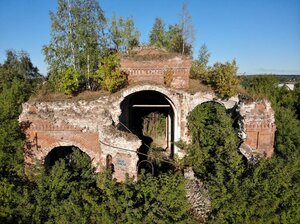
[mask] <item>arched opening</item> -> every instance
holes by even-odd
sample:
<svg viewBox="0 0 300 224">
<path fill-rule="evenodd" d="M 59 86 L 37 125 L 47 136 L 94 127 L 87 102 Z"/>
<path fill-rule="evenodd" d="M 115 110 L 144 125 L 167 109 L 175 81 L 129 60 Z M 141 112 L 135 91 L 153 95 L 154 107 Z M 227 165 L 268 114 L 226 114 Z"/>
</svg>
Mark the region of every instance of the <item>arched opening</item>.
<svg viewBox="0 0 300 224">
<path fill-rule="evenodd" d="M 44 164 L 46 167 L 50 167 L 54 165 L 56 161 L 60 160 L 61 159 L 65 159 L 73 152 L 76 147 L 72 146 L 59 146 L 54 148 L 49 152 L 45 158 L 44 163 Z"/>
<path fill-rule="evenodd" d="M 148 159 L 150 148 L 153 150 L 157 150 L 167 157 L 173 157 L 174 151 L 174 120 L 175 115 L 173 106 L 170 99 L 165 95 L 159 92 L 151 90 L 143 90 L 130 94 L 122 101 L 121 106 L 122 113 L 119 118 L 120 124 L 120 129 L 130 131 L 142 140 L 142 146 L 138 149 L 139 155 L 138 153 L 139 159 L 138 164 L 143 161 Z M 143 163 L 138 166 L 139 172 L 143 167 Z"/>
<path fill-rule="evenodd" d="M 46 180 L 52 181 L 53 176 L 57 177 L 59 181 L 60 177 L 62 182 L 58 182 L 62 186 L 69 184 L 72 186 L 72 192 L 82 189 L 95 189 L 96 187 L 95 169 L 92 165 L 92 161 L 89 155 L 84 152 L 79 148 L 75 146 L 69 145 L 71 146 L 62 146 L 54 147 L 47 155 L 44 162 L 45 170 L 44 176 L 45 175 L 51 178 Z"/>
<path fill-rule="evenodd" d="M 75 159 L 79 161 L 79 163 L 83 163 L 85 164 L 81 164 L 79 165 L 91 166 L 91 160 L 89 156 L 79 148 L 73 145 L 69 145 L 71 146 L 59 146 L 52 149 L 47 155 L 44 160 L 44 165 L 46 169 L 50 169 L 53 165 L 60 160 L 64 160 L 66 164 L 70 164 L 74 162 L 78 163 L 77 161 L 71 161 Z"/>
<path fill-rule="evenodd" d="M 106 168 L 110 170 L 112 174 L 114 171 L 114 165 L 112 161 L 112 157 L 109 153 L 106 157 Z"/>
<path fill-rule="evenodd" d="M 137 166 L 139 171 L 141 169 L 138 167 L 144 167 L 142 168 L 146 171 L 144 172 L 151 173 L 153 175 L 155 174 L 154 167 L 152 163 L 150 161 L 146 160 L 143 160 L 139 162 L 138 162 Z"/>
</svg>

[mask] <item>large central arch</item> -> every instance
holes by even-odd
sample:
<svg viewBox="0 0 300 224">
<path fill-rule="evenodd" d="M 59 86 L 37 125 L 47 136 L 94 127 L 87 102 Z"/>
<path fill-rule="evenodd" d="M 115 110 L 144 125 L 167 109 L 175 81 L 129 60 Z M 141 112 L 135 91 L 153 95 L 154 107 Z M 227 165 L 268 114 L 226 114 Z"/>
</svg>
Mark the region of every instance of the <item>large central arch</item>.
<svg viewBox="0 0 300 224">
<path fill-rule="evenodd" d="M 176 121 L 176 112 L 175 107 L 171 100 L 165 95 L 160 92 L 152 90 L 143 90 L 132 93 L 125 97 L 120 106 L 122 112 L 119 118 L 120 126 L 122 130 L 128 130 L 137 136 L 142 140 L 142 146 L 138 150 L 140 153 L 147 154 L 150 145 L 153 140 L 150 136 L 146 136 L 143 132 L 144 129 L 143 124 L 145 118 L 150 114 L 157 114 L 162 115 L 165 119 L 165 142 L 161 147 L 166 149 L 166 152 L 171 158 L 174 154 L 174 143 L 175 133 L 174 133 Z M 139 162 L 146 159 L 147 157 L 139 153 Z"/>
<path fill-rule="evenodd" d="M 169 105 L 169 108 L 172 109 L 173 115 L 172 120 L 173 124 L 172 137 L 172 143 L 179 141 L 181 137 L 181 125 L 180 118 L 181 120 L 180 106 L 181 108 L 180 98 L 178 94 L 163 86 L 147 84 L 133 86 L 132 87 L 125 89 L 115 96 L 113 104 L 113 110 L 116 111 L 112 114 L 112 118 L 115 124 L 120 124 L 121 127 L 123 122 L 126 115 L 126 108 L 124 111 L 124 106 L 128 108 L 128 110 L 130 105 L 125 103 L 127 100 L 133 96 L 137 96 L 146 92 L 150 94 L 152 93 L 154 94 L 154 98 L 151 102 L 152 106 L 158 104 L 155 100 L 162 102 L 160 99 L 163 99 L 164 103 Z M 178 148 L 175 146 L 173 146 L 173 153 L 178 153 Z M 127 123 L 125 118 L 125 123 L 126 127 L 131 124 Z"/>
<path fill-rule="evenodd" d="M 176 136 L 175 135 L 175 130 L 177 122 L 177 111 L 175 106 L 171 99 L 167 96 L 159 91 L 155 90 L 149 90 L 144 90 L 136 91 L 127 95 L 123 100 L 120 105 L 121 113 L 119 117 L 120 127 L 123 130 L 128 130 L 137 136 L 142 140 L 142 146 L 138 150 L 140 153 L 147 154 L 150 145 L 153 140 L 150 136 L 146 136 L 143 132 L 144 129 L 143 124 L 144 119 L 150 114 L 158 114 L 162 115 L 165 119 L 165 143 L 160 147 L 165 148 L 167 156 L 173 157 L 175 148 L 174 144 Z M 139 154 L 139 162 L 144 160 L 148 157 L 141 154 Z"/>
</svg>

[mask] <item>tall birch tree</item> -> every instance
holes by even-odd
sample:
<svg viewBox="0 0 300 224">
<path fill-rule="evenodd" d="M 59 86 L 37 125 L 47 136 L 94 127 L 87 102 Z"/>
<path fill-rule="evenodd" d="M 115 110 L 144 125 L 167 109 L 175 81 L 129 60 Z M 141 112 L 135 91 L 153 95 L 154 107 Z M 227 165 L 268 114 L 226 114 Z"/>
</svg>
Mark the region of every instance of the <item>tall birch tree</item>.
<svg viewBox="0 0 300 224">
<path fill-rule="evenodd" d="M 120 52 L 125 52 L 133 48 L 134 47 L 139 45 L 139 41 L 140 33 L 135 26 L 133 18 L 129 17 L 125 19 L 123 17 L 119 17 L 114 15 L 112 18 L 109 29 L 110 34 L 110 38 L 113 49 L 114 48 Z"/>
<path fill-rule="evenodd" d="M 182 54 L 186 54 L 187 45 L 192 46 L 194 41 L 195 35 L 195 31 L 194 27 L 192 23 L 192 18 L 189 12 L 187 3 L 185 2 L 184 2 L 181 9 L 180 18 L 180 24 L 182 35 L 183 40 L 182 43 Z"/>
<path fill-rule="evenodd" d="M 58 0 L 57 12 L 50 12 L 51 28 L 51 36 L 50 43 L 42 48 L 45 56 L 45 59 L 49 66 L 51 78 L 56 83 L 60 79 L 60 75 L 70 67 L 75 72 L 80 73 L 84 79 L 88 87 L 89 76 L 91 72 L 97 69 L 99 59 L 102 53 L 104 52 L 106 45 L 104 30 L 106 23 L 103 11 L 96 0 Z"/>
</svg>

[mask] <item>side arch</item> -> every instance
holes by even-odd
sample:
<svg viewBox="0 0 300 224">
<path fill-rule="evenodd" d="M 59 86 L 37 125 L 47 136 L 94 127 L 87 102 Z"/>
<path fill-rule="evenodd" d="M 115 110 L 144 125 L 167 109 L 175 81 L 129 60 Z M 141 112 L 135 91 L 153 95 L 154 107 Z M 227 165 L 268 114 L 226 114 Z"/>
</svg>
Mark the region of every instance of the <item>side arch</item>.
<svg viewBox="0 0 300 224">
<path fill-rule="evenodd" d="M 99 172 L 100 170 L 100 165 L 98 161 L 97 160 L 97 155 L 96 155 L 83 144 L 78 142 L 65 140 L 67 141 L 58 141 L 54 143 L 50 144 L 50 145 L 43 149 L 43 155 L 40 159 L 44 165 L 45 159 L 54 148 L 63 147 L 74 146 L 78 148 L 83 152 L 85 153 L 90 157 L 92 166 L 95 168 L 96 172 Z"/>
<path fill-rule="evenodd" d="M 211 102 L 218 103 L 223 106 L 227 109 L 231 109 L 235 107 L 239 102 L 239 100 L 237 96 L 224 100 L 220 99 L 217 99 L 215 94 L 210 93 L 206 93 L 204 94 L 200 92 L 199 92 L 195 94 L 189 100 L 190 102 L 188 112 L 190 112 L 195 109 L 198 105 L 200 105 L 204 103 Z"/>
<path fill-rule="evenodd" d="M 210 101 L 206 101 L 199 104 L 194 107 L 193 110 L 189 111 L 191 112 L 197 107 L 201 105 L 204 105 L 210 103 L 222 106 L 223 107 L 227 110 L 229 108 L 226 108 L 225 104 L 224 106 L 224 102 L 216 100 L 208 100 Z"/>
</svg>

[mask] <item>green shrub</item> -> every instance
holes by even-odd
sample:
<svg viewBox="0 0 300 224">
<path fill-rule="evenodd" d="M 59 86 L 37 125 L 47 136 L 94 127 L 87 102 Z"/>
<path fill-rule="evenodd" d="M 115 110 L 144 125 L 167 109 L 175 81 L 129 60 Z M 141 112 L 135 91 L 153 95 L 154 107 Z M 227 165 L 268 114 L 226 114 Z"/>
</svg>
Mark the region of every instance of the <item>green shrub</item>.
<svg viewBox="0 0 300 224">
<path fill-rule="evenodd" d="M 164 73 L 164 85 L 167 85 L 165 86 L 170 87 L 171 85 L 172 79 L 173 81 L 174 71 L 171 69 L 167 69 Z"/>
<path fill-rule="evenodd" d="M 230 97 L 235 95 L 237 93 L 237 89 L 239 82 L 238 78 L 237 77 L 237 68 L 235 60 L 234 60 L 230 63 L 231 62 L 227 62 L 224 64 L 220 63 L 216 63 L 213 67 L 209 69 L 206 82 L 212 86 L 215 90 L 219 97 L 224 98 Z"/>
<path fill-rule="evenodd" d="M 126 84 L 127 79 L 126 75 L 122 72 L 120 70 L 120 59 L 118 55 L 116 54 L 112 54 L 108 56 L 103 58 L 100 63 L 99 68 L 95 73 L 93 77 L 99 84 L 101 88 L 110 92 L 115 92 Z"/>
<path fill-rule="evenodd" d="M 59 85 L 61 90 L 68 95 L 73 94 L 78 90 L 79 86 L 79 72 L 75 71 L 70 67 L 63 72 L 62 72 L 60 81 Z"/>
</svg>

